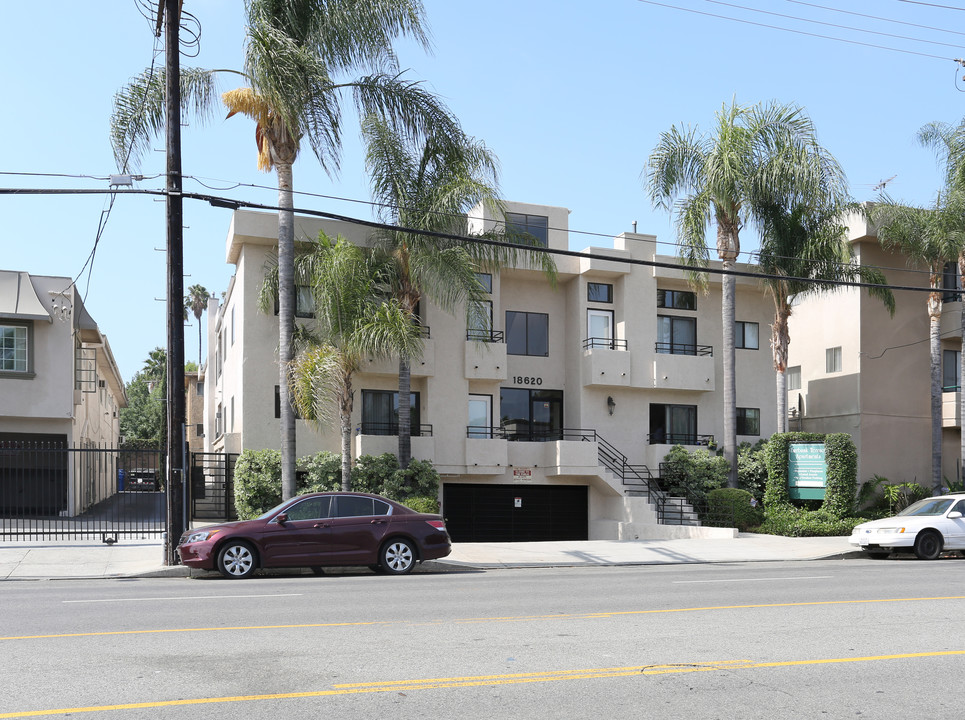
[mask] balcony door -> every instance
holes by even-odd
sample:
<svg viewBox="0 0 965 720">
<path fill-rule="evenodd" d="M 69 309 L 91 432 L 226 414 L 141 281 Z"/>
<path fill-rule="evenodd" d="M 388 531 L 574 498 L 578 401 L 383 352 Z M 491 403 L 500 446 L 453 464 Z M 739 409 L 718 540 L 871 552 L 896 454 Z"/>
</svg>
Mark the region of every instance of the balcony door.
<svg viewBox="0 0 965 720">
<path fill-rule="evenodd" d="M 563 426 L 563 392 L 559 390 L 531 390 L 516 388 L 502 388 L 500 392 L 500 423 L 504 437 L 511 440 L 526 441 L 551 441 L 561 439 Z"/>
<path fill-rule="evenodd" d="M 468 410 L 468 438 L 492 438 L 492 396 L 488 395 L 469 395 Z"/>
<path fill-rule="evenodd" d="M 587 347 L 594 348 L 613 349 L 613 312 L 608 310 L 588 309 L 587 314 L 587 320 L 588 340 Z"/>
</svg>

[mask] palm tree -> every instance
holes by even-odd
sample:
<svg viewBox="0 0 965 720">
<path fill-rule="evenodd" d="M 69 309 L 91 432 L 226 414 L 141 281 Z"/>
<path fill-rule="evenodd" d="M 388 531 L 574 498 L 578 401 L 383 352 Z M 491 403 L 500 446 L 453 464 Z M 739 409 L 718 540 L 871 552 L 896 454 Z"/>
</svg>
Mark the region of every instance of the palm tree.
<svg viewBox="0 0 965 720">
<path fill-rule="evenodd" d="M 835 288 L 834 282 L 859 280 L 885 285 L 886 277 L 878 270 L 857 265 L 853 248 L 846 240 L 847 226 L 843 223 L 844 213 L 855 208 L 851 207 L 814 208 L 800 203 L 789 209 L 775 203 L 761 205 L 762 227 L 758 266 L 764 276 L 762 283 L 774 302 L 775 312 L 770 341 L 776 378 L 777 432 L 786 432 L 787 410 L 786 372 L 789 342 L 789 319 L 792 313 L 791 300 L 807 295 L 830 291 Z M 889 289 L 883 287 L 870 289 L 871 294 L 881 299 L 890 312 L 894 314 L 894 298 Z"/>
<path fill-rule="evenodd" d="M 930 208 L 903 205 L 884 195 L 870 210 L 870 216 L 875 225 L 882 248 L 898 250 L 907 256 L 911 264 L 923 264 L 928 268 L 930 292 L 927 301 L 927 311 L 929 319 L 932 436 L 932 478 L 935 495 L 942 494 L 942 389 L 940 324 L 943 300 L 943 272 L 947 263 L 958 258 L 965 247 L 965 197 L 957 191 L 943 191 L 938 194 L 935 204 Z"/>
<path fill-rule="evenodd" d="M 960 196 L 965 192 L 965 120 L 957 126 L 936 122 L 925 125 L 917 134 L 921 145 L 933 147 L 946 172 L 945 184 L 948 190 Z M 961 342 L 959 378 L 965 378 L 965 310 L 961 314 Z M 965 243 L 959 250 L 957 259 L 959 278 L 965 278 Z M 965 468 L 965 430 L 960 430 L 960 467 Z M 965 418 L 965 392 L 960 391 L 959 418 Z"/>
<path fill-rule="evenodd" d="M 366 161 L 375 200 L 379 203 L 381 220 L 403 229 L 375 233 L 375 249 L 391 260 L 390 293 L 416 325 L 420 322 L 416 314 L 421 300 L 425 298 L 449 313 L 465 303 L 468 313 L 484 298 L 477 273 L 520 262 L 524 258 L 548 274 L 555 283 L 555 264 L 550 255 L 528 250 L 526 245 L 534 241 L 514 237 L 520 244 L 509 248 L 422 234 L 418 230 L 465 237 L 469 234 L 466 213 L 481 203 L 500 211 L 503 207 L 497 196 L 497 160 L 484 144 L 460 132 L 434 132 L 419 143 L 399 134 L 381 118 L 369 115 L 363 122 L 363 135 L 367 148 Z M 407 468 L 411 457 L 410 397 L 411 389 L 410 361 L 416 356 L 400 352 L 398 411 L 400 468 Z"/>
<path fill-rule="evenodd" d="M 185 310 L 192 312 L 196 319 L 198 324 L 199 346 L 199 356 L 198 367 L 201 368 L 202 364 L 202 357 L 201 353 L 202 343 L 202 336 L 201 319 L 207 307 L 208 300 L 213 296 L 201 284 L 194 284 L 188 290 L 188 294 L 184 297 Z"/>
<path fill-rule="evenodd" d="M 250 0 L 246 4 L 247 36 L 244 71 L 191 70 L 182 72 L 182 105 L 195 110 L 202 118 L 210 113 L 216 72 L 233 72 L 244 77 L 247 86 L 221 96 L 231 115 L 242 113 L 255 120 L 259 169 L 276 171 L 279 191 L 279 370 L 281 399 L 280 440 L 282 459 L 282 495 L 287 499 L 295 494 L 295 417 L 289 399 L 287 375 L 292 352 L 295 307 L 294 286 L 294 227 L 292 167 L 305 138 L 329 175 L 337 171 L 341 144 L 341 105 L 343 93 L 350 92 L 360 113 L 378 113 L 413 137 L 456 127 L 451 115 L 434 96 L 417 83 L 402 80 L 391 44 L 396 37 L 409 36 L 426 48 L 429 44 L 423 25 L 423 9 L 419 0 L 358 0 L 350 3 L 333 0 Z M 144 150 L 150 137 L 163 127 L 163 103 L 152 94 L 156 84 L 147 72 L 117 93 L 111 131 L 116 157 L 123 158 L 129 148 Z M 343 82 L 335 81 L 339 75 L 354 75 L 360 72 L 371 73 Z"/>
<path fill-rule="evenodd" d="M 723 451 L 730 467 L 728 485 L 737 487 L 736 392 L 734 341 L 735 315 L 735 278 L 727 272 L 732 270 L 740 252 L 739 231 L 749 222 L 760 224 L 760 204 L 776 197 L 791 206 L 800 198 L 843 198 L 846 193 L 844 175 L 832 157 L 817 143 L 812 123 L 800 108 L 776 103 L 746 107 L 734 103 L 717 111 L 715 128 L 711 135 L 700 135 L 695 128 L 677 128 L 663 133 L 645 168 L 648 191 L 654 205 L 675 213 L 682 260 L 696 269 L 691 279 L 697 286 L 704 286 L 707 278 L 698 271 L 710 261 L 705 235 L 708 224 L 716 224 L 717 252 L 723 269 L 722 284 Z"/>
<path fill-rule="evenodd" d="M 337 407 L 341 434 L 342 488 L 349 491 L 352 463 L 352 414 L 354 403 L 352 379 L 366 357 L 384 358 L 391 354 L 414 355 L 421 353 L 422 343 L 421 333 L 394 298 L 387 298 L 377 290 L 385 278 L 386 267 L 379 266 L 369 251 L 340 238 L 334 243 L 322 233 L 318 240 L 296 258 L 296 276 L 311 286 L 314 303 L 314 322 L 311 326 L 299 325 L 295 345 L 298 349 L 290 367 L 293 402 L 302 417 L 319 427 L 329 420 L 332 400 Z M 263 306 L 273 304 L 278 286 L 276 281 L 266 280 L 260 302 Z"/>
</svg>

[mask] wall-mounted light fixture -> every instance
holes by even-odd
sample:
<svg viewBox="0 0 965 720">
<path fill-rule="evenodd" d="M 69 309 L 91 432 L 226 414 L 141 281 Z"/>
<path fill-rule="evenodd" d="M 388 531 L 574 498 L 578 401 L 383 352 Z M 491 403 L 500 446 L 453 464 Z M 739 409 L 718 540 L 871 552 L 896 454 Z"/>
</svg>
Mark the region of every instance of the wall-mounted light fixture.
<svg viewBox="0 0 965 720">
<path fill-rule="evenodd" d="M 609 415 L 613 415 L 615 407 L 615 402 L 612 396 L 608 396 L 606 402 Z"/>
</svg>

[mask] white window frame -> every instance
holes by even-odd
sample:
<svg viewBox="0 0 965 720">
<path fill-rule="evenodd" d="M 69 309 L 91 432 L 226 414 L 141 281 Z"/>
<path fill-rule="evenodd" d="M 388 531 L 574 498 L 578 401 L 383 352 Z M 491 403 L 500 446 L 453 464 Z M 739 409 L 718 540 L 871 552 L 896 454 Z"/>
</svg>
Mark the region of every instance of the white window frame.
<svg viewBox="0 0 965 720">
<path fill-rule="evenodd" d="M 840 373 L 843 369 L 842 350 L 841 346 L 826 348 L 826 374 Z"/>
</svg>

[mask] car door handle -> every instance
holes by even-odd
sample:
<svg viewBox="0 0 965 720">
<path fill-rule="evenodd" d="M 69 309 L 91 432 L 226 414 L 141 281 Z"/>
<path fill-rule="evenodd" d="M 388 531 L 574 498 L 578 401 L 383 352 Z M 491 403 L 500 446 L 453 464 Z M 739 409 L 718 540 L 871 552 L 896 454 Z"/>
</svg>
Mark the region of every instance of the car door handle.
<svg viewBox="0 0 965 720">
<path fill-rule="evenodd" d="M 370 521 L 370 524 L 384 524 L 385 522 L 384 520 L 380 520 L 376 519 Z"/>
<path fill-rule="evenodd" d="M 326 528 L 330 527 L 330 524 L 324 523 L 317 523 L 313 525 L 313 528 Z"/>
</svg>

